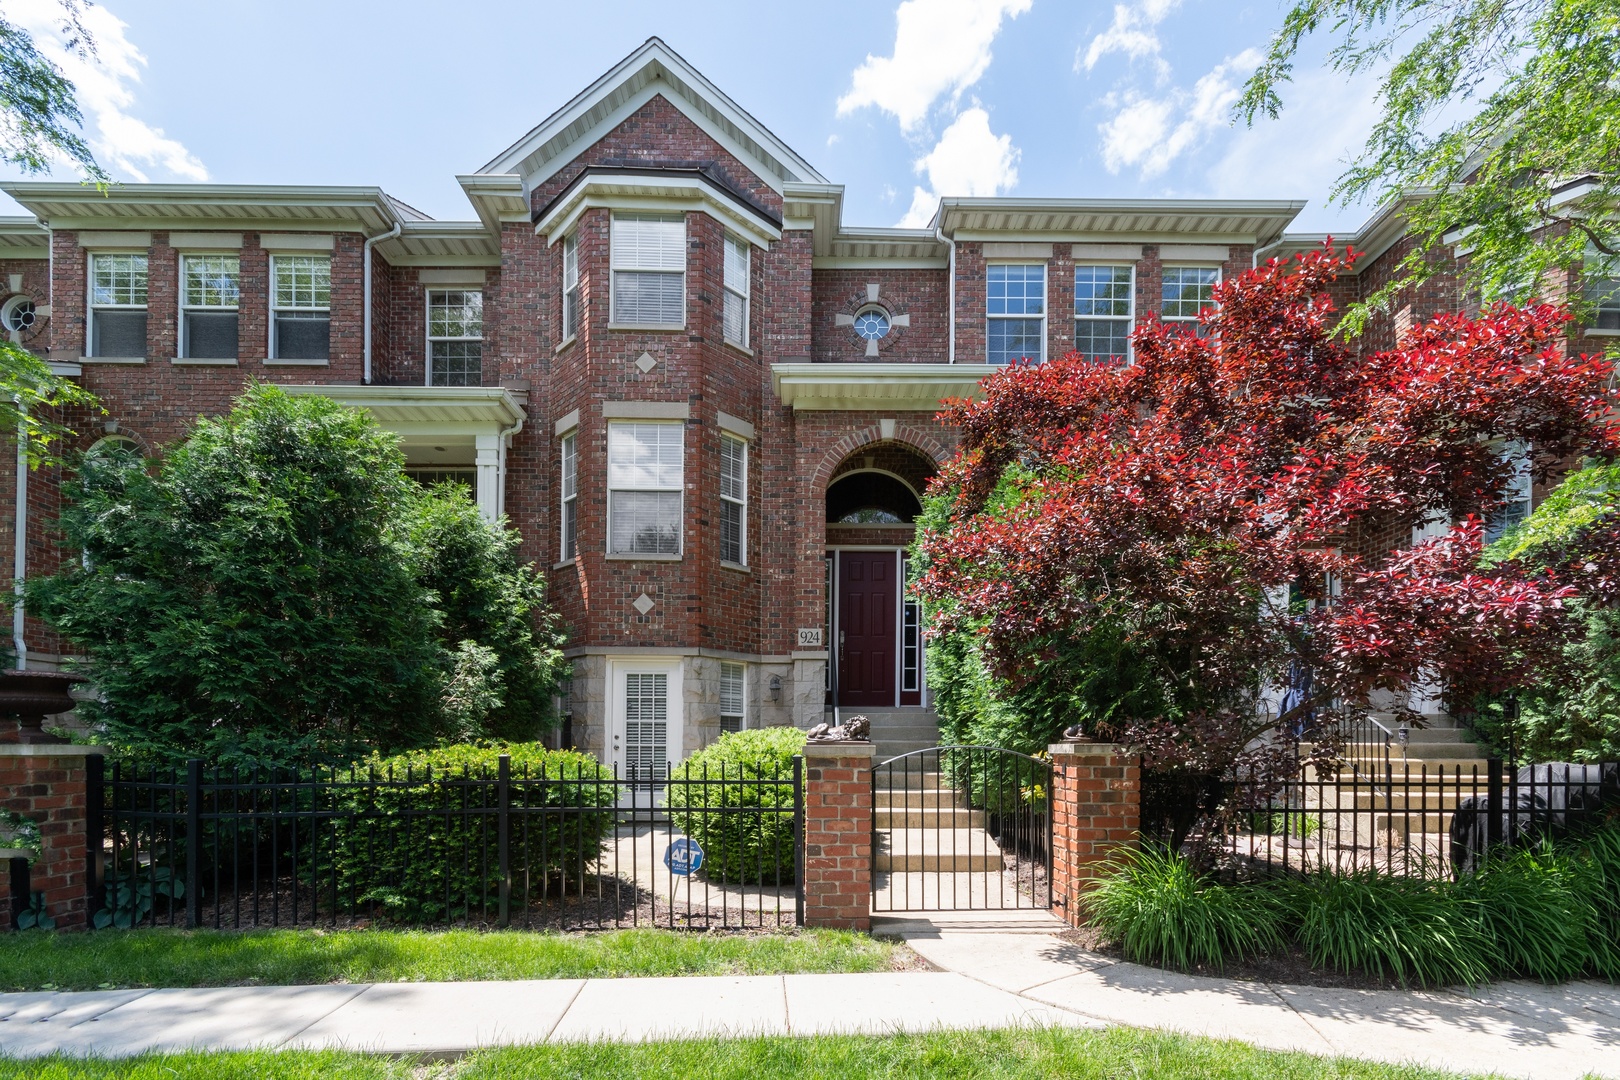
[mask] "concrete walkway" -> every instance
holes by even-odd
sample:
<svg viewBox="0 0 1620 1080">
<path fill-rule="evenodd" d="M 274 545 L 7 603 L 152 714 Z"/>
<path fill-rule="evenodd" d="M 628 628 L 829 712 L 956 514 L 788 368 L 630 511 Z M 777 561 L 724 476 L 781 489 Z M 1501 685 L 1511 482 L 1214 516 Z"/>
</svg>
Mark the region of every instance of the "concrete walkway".
<svg viewBox="0 0 1620 1080">
<path fill-rule="evenodd" d="M 155 1050 L 337 1047 L 380 1052 L 452 1055 L 479 1047 L 552 1041 L 643 1040 L 708 1035 L 867 1033 L 1039 1025 L 1088 1026 L 1128 1025 L 1237 1039 L 1268 1048 L 1429 1065 L 1466 1073 L 1571 1080 L 1590 1075 L 1620 1078 L 1620 988 L 1583 982 L 1554 988 L 1514 982 L 1466 992 L 1351 991 L 1197 978 L 1111 961 L 1061 941 L 1061 924 L 1040 912 L 886 917 L 876 932 L 902 937 L 941 971 L 883 974 L 565 980 L 0 994 L 0 1055 L 24 1057 L 53 1054 L 121 1056 Z"/>
</svg>

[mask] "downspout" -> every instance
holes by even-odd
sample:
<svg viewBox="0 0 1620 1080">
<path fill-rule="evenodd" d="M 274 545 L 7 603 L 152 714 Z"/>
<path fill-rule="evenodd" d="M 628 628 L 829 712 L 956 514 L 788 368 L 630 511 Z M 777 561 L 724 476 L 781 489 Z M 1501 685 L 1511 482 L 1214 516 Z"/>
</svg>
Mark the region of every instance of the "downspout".
<svg viewBox="0 0 1620 1080">
<path fill-rule="evenodd" d="M 27 670 L 27 650 L 24 631 L 25 619 L 23 592 L 26 568 L 28 486 L 27 426 L 25 421 L 19 421 L 17 433 L 18 445 L 16 464 L 16 506 L 14 552 L 14 585 L 13 638 L 17 670 Z M 21 396 L 13 398 L 20 411 L 23 407 Z"/>
<path fill-rule="evenodd" d="M 509 440 L 522 430 L 526 418 L 521 414 L 516 421 L 509 427 L 498 432 L 498 439 L 497 448 L 499 456 L 499 467 L 500 481 L 497 491 L 497 499 L 496 506 L 498 518 L 504 514 L 504 505 L 506 478 L 506 456 Z"/>
<path fill-rule="evenodd" d="M 373 382 L 372 309 L 372 282 L 373 246 L 379 242 L 399 236 L 402 230 L 402 222 L 397 221 L 389 231 L 364 240 L 363 248 L 363 383 L 369 385 Z"/>
<path fill-rule="evenodd" d="M 943 215 L 941 212 L 941 225 L 936 227 L 935 232 L 936 239 L 949 245 L 948 274 L 948 362 L 954 364 L 956 352 L 955 315 L 955 280 L 956 248 L 954 238 L 947 238 L 943 232 Z"/>
</svg>

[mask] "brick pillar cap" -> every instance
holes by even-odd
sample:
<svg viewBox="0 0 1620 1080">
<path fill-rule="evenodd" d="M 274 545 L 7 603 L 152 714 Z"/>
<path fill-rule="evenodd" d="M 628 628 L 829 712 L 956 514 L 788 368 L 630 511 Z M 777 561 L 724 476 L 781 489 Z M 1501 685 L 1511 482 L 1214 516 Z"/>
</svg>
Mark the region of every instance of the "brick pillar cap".
<svg viewBox="0 0 1620 1080">
<path fill-rule="evenodd" d="M 1121 744 L 1094 742 L 1063 742 L 1049 745 L 1048 752 L 1052 757 L 1065 756 L 1125 755 L 1129 753 L 1128 748 Z"/>
<path fill-rule="evenodd" d="M 109 747 L 94 745 L 54 744 L 0 743 L 0 757 L 65 757 L 104 756 L 112 752 Z"/>
<path fill-rule="evenodd" d="M 807 742 L 802 752 L 805 758 L 850 758 L 861 757 L 869 759 L 875 757 L 876 749 L 873 743 L 837 742 Z"/>
</svg>

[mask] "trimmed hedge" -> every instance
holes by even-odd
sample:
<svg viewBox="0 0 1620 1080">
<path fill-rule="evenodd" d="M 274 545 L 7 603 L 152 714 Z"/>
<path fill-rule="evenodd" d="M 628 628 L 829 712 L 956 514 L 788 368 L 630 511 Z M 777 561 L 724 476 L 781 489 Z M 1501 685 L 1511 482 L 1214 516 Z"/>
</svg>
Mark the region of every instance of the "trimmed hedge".
<svg viewBox="0 0 1620 1080">
<path fill-rule="evenodd" d="M 572 891 L 601 851 L 613 826 L 616 788 L 610 770 L 588 753 L 550 750 L 532 742 L 499 746 L 455 745 L 368 759 L 357 766 L 357 775 L 372 774 L 384 782 L 358 784 L 342 797 L 332 869 L 344 894 L 379 904 L 389 917 L 418 924 L 494 914 L 500 885 L 497 818 L 496 778 L 500 754 L 511 756 L 509 860 L 514 908 L 548 878 L 562 879 Z M 552 813 L 517 813 L 542 808 Z"/>
<path fill-rule="evenodd" d="M 794 757 L 802 752 L 806 734 L 791 727 L 752 729 L 726 734 L 676 767 L 667 795 L 673 826 L 697 840 L 705 852 L 704 872 L 713 880 L 731 884 L 784 885 L 796 880 L 792 828 L 793 791 L 792 774 Z M 781 811 L 777 813 L 746 812 L 759 809 Z M 682 779 L 699 783 L 681 784 Z"/>
</svg>

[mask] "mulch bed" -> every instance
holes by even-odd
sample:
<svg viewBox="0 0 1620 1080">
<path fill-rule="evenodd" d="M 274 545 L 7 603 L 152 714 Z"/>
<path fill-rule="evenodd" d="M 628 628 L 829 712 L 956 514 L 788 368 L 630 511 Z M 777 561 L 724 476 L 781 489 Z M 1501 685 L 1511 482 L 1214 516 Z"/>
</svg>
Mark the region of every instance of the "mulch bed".
<svg viewBox="0 0 1620 1080">
<path fill-rule="evenodd" d="M 1376 990 L 1409 989 L 1388 978 L 1380 979 L 1361 973 L 1349 973 L 1313 968 L 1304 952 L 1290 945 L 1286 952 L 1227 965 L 1223 970 L 1197 964 L 1185 974 L 1260 983 L 1272 983 L 1330 988 Z M 1098 930 L 1088 929 L 1068 929 L 1058 936 L 1066 942 L 1118 961 L 1127 962 L 1122 950 L 1118 945 L 1105 942 Z"/>
</svg>

